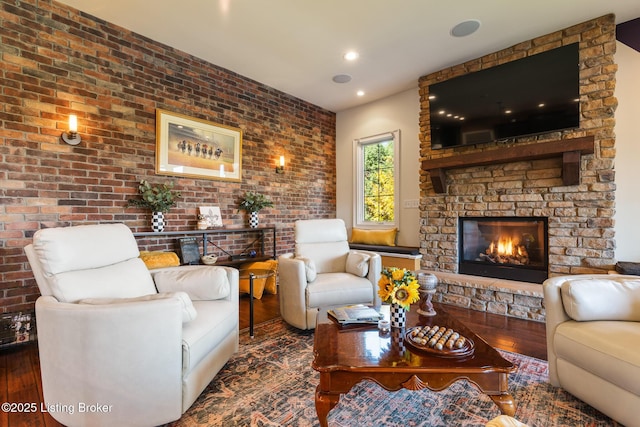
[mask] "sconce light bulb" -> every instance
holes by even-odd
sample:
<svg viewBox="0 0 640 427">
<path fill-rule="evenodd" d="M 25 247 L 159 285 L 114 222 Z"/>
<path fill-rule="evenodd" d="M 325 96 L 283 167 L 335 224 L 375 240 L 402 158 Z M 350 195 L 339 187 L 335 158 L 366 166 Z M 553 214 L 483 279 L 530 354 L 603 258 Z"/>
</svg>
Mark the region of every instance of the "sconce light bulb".
<svg viewBox="0 0 640 427">
<path fill-rule="evenodd" d="M 76 133 L 78 130 L 77 116 L 73 114 L 69 116 L 69 132 L 72 133 Z"/>
<path fill-rule="evenodd" d="M 278 166 L 276 166 L 276 173 L 281 174 L 285 173 L 284 172 L 285 159 L 283 155 L 281 156 L 280 157 L 280 161 Z"/>
<path fill-rule="evenodd" d="M 73 146 L 78 145 L 81 141 L 81 137 L 77 134 L 78 127 L 77 116 L 73 114 L 69 116 L 68 131 L 62 133 L 61 138 L 64 142 L 68 144 Z"/>
</svg>

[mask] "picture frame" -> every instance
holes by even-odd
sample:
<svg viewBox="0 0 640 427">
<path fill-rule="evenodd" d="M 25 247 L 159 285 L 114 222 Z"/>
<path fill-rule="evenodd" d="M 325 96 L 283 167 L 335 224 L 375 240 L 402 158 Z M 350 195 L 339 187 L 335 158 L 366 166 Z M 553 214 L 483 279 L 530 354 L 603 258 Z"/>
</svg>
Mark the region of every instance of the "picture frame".
<svg viewBox="0 0 640 427">
<path fill-rule="evenodd" d="M 165 175 L 240 182 L 242 178 L 242 129 L 231 127 L 156 108 L 156 174 Z"/>
<path fill-rule="evenodd" d="M 202 206 L 204 207 L 199 207 L 199 211 L 200 215 L 204 217 L 207 222 L 207 228 L 218 228 L 223 226 L 222 218 L 220 208 L 217 206 Z"/>
<path fill-rule="evenodd" d="M 177 239 L 179 240 L 181 263 L 183 265 L 196 265 L 200 263 L 200 252 L 196 237 L 185 237 Z"/>
</svg>

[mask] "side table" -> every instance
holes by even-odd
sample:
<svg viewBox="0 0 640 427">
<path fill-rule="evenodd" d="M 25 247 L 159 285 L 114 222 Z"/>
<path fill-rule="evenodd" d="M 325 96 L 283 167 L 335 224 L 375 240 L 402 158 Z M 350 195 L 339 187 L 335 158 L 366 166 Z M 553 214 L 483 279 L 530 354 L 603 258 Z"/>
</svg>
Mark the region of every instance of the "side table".
<svg viewBox="0 0 640 427">
<path fill-rule="evenodd" d="M 250 338 L 254 338 L 254 279 L 266 279 L 273 276 L 276 273 L 272 270 L 262 269 L 240 269 L 239 272 L 239 277 L 242 279 L 249 279 L 249 296 L 250 300 L 249 305 L 249 332 Z"/>
</svg>

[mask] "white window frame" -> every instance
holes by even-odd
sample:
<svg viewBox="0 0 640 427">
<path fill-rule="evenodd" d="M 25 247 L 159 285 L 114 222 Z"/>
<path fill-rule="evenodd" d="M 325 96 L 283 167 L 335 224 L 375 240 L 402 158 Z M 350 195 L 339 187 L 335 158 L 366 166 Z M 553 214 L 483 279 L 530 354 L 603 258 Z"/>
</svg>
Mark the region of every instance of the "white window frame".
<svg viewBox="0 0 640 427">
<path fill-rule="evenodd" d="M 400 228 L 400 146 L 400 129 L 392 131 L 353 140 L 354 160 L 354 214 L 353 225 L 359 228 L 386 229 L 394 227 Z M 393 140 L 394 150 L 394 222 L 376 222 L 364 220 L 364 162 L 363 147 L 367 145 L 379 143 L 391 139 Z"/>
</svg>

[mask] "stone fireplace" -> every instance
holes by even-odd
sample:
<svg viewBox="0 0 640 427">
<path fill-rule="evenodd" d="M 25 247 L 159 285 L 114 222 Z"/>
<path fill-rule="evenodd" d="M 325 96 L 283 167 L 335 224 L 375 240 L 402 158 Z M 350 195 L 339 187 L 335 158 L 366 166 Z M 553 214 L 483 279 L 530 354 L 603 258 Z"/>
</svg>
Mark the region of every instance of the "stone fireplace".
<svg viewBox="0 0 640 427">
<path fill-rule="evenodd" d="M 534 217 L 546 219 L 546 248 L 547 256 L 547 266 L 536 265 L 535 270 L 550 276 L 573 274 L 605 273 L 615 267 L 613 219 L 615 205 L 614 160 L 615 156 L 614 113 L 617 103 L 613 95 L 615 86 L 615 24 L 611 14 L 522 43 L 503 50 L 423 77 L 419 81 L 421 104 L 420 120 L 421 158 L 421 239 L 422 269 L 432 272 L 440 279 L 435 300 L 492 312 L 542 321 L 545 315 L 540 284 L 514 277 L 486 278 L 480 272 L 463 267 L 466 256 L 460 249 L 461 239 L 469 238 L 460 227 L 461 218 L 512 218 L 516 221 L 524 221 Z M 431 150 L 429 134 L 429 87 L 431 83 L 490 67 L 576 41 L 580 43 L 580 128 L 573 130 L 464 147 Z M 441 168 L 439 162 L 453 166 Z"/>
<path fill-rule="evenodd" d="M 535 283 L 542 283 L 547 277 L 548 262 L 547 225 L 547 217 L 459 217 L 459 234 L 458 273 Z"/>
</svg>

